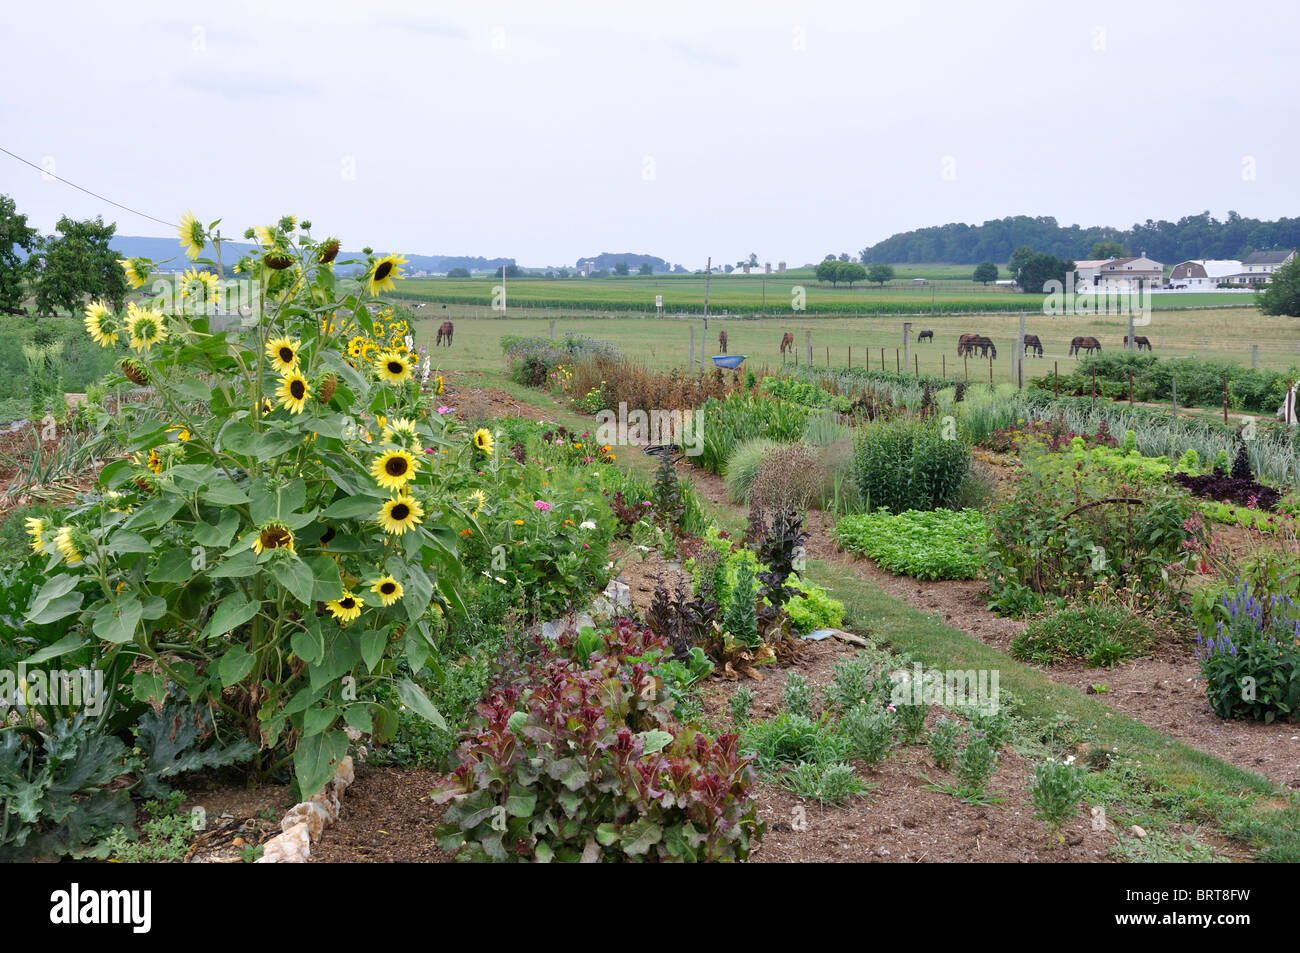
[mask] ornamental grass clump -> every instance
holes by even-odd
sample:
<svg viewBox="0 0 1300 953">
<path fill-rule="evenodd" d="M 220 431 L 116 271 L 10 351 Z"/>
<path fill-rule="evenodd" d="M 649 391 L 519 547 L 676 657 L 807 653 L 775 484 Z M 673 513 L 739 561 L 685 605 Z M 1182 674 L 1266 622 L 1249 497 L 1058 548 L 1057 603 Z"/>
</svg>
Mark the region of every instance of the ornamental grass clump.
<svg viewBox="0 0 1300 953">
<path fill-rule="evenodd" d="M 104 672 L 119 707 L 108 716 L 127 722 L 142 705 L 160 706 L 171 696 L 184 697 L 215 714 L 217 732 L 253 740 L 259 750 L 256 771 L 267 773 L 292 766 L 299 795 L 308 797 L 329 782 L 348 746 L 345 724 L 381 742 L 394 732 L 398 712 L 375 699 L 375 688 L 438 725 L 442 718 L 414 682 L 398 674 L 398 658 L 413 672 L 423 666 L 433 647 L 430 606 L 453 611 L 459 606 L 457 524 L 473 521 L 459 500 L 499 479 L 496 459 L 474 448 L 449 417 L 428 414 L 418 377 L 427 377 L 405 323 L 369 297 L 393 288 L 405 259 L 367 254 L 356 283 L 335 274 L 336 240 L 321 243 L 293 215 L 246 232 L 253 248 L 233 263 L 235 280 L 219 277 L 224 236 L 187 213 L 180 240 L 193 265 L 176 286 L 159 282 L 155 298 L 128 305 L 124 315 L 97 301 L 86 310 L 85 327 L 101 348 L 116 352 L 125 376 L 152 389 L 150 401 L 134 405 L 116 433 L 129 455 L 102 468 L 95 487 L 37 539 L 49 576 L 26 612 L 36 625 L 77 618 L 66 651 L 83 651 L 93 667 Z M 152 262 L 131 258 L 124 267 L 136 277 L 153 273 Z"/>
</svg>

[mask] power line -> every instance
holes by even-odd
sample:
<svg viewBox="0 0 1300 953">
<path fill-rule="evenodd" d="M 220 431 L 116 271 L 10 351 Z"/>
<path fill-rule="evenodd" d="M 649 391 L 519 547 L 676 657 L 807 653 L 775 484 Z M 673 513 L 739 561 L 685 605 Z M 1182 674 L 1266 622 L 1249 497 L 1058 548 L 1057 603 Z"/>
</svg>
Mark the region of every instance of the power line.
<svg viewBox="0 0 1300 953">
<path fill-rule="evenodd" d="M 124 205 L 60 177 L 0 146 L 0 151 L 50 177 L 109 204 L 157 223 L 172 228 L 177 228 L 177 222 L 167 222 L 156 217 Z"/>
</svg>

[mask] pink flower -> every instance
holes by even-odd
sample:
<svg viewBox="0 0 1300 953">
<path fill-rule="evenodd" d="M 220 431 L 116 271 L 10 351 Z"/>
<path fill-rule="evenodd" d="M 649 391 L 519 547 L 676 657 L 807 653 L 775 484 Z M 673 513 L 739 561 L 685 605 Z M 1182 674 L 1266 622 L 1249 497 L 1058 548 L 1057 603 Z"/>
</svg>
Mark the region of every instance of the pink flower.
<svg viewBox="0 0 1300 953">
<path fill-rule="evenodd" d="M 450 411 L 450 407 L 443 405 L 445 406 L 440 406 L 437 410 L 438 415 L 444 415 Z"/>
<path fill-rule="evenodd" d="M 642 506 L 649 507 L 653 505 L 651 501 L 647 500 L 643 501 L 642 500 Z"/>
<path fill-rule="evenodd" d="M 432 454 L 435 452 L 433 448 L 425 448 L 424 451 L 427 454 Z"/>
<path fill-rule="evenodd" d="M 543 511 L 549 511 L 553 508 L 550 503 L 540 500 L 536 500 L 534 503 L 534 507 L 538 510 Z"/>
<path fill-rule="evenodd" d="M 892 713 L 896 713 L 896 707 L 892 704 L 891 704 L 887 706 L 887 710 Z"/>
</svg>

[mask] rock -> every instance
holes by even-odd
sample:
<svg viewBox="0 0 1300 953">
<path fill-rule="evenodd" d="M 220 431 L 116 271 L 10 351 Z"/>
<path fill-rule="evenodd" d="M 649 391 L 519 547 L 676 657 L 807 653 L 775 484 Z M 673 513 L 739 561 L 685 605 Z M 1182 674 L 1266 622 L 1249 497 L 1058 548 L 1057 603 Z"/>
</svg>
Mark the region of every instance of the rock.
<svg viewBox="0 0 1300 953">
<path fill-rule="evenodd" d="M 1130 827 L 1130 832 L 1138 838 L 1144 838 L 1147 836 L 1147 832 L 1141 827 L 1135 824 Z"/>
<path fill-rule="evenodd" d="M 582 612 L 577 615 L 574 626 L 580 632 L 583 628 L 595 628 L 596 624 L 591 614 L 586 612 Z"/>
<path fill-rule="evenodd" d="M 620 579 L 615 582 L 615 587 L 614 606 L 628 608 L 632 605 L 631 590 L 629 585 Z"/>
<path fill-rule="evenodd" d="M 318 793 L 312 797 L 308 803 L 316 804 L 325 812 L 328 822 L 333 823 L 338 817 L 342 807 L 333 791 L 327 789 Z"/>
<path fill-rule="evenodd" d="M 541 634 L 543 638 L 553 642 L 557 640 L 559 636 L 565 629 L 565 624 L 563 620 L 552 620 L 554 621 L 544 622 L 541 629 Z"/>
<path fill-rule="evenodd" d="M 344 731 L 350 742 L 355 743 L 361 739 L 362 735 L 361 731 L 350 725 L 345 725 Z"/>
<path fill-rule="evenodd" d="M 313 802 L 301 802 L 293 807 L 284 817 L 281 822 L 282 832 L 287 833 L 292 829 L 300 825 L 305 826 L 310 841 L 314 842 L 319 839 L 327 823 L 331 820 L 322 806 Z"/>
<path fill-rule="evenodd" d="M 345 756 L 339 763 L 336 773 L 336 780 L 341 780 L 344 787 L 350 786 L 354 782 L 355 778 L 354 764 L 351 756 Z"/>
<path fill-rule="evenodd" d="M 589 610 L 594 618 L 608 618 L 613 616 L 615 612 L 615 607 L 611 601 L 602 595 L 597 597 L 592 603 Z"/>
<path fill-rule="evenodd" d="M 257 863 L 306 863 L 310 855 L 310 837 L 306 823 L 298 823 L 265 843 L 262 856 L 258 858 Z"/>
</svg>

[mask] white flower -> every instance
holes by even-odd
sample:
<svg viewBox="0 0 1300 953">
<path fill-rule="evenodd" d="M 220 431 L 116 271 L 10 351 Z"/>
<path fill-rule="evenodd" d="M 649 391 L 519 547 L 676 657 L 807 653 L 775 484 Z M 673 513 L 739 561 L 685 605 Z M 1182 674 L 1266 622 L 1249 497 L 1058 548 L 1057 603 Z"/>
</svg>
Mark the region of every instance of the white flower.
<svg viewBox="0 0 1300 953">
<path fill-rule="evenodd" d="M 596 523 L 591 520 L 585 520 L 580 525 L 580 529 L 587 530 L 592 530 L 596 529 Z"/>
</svg>

